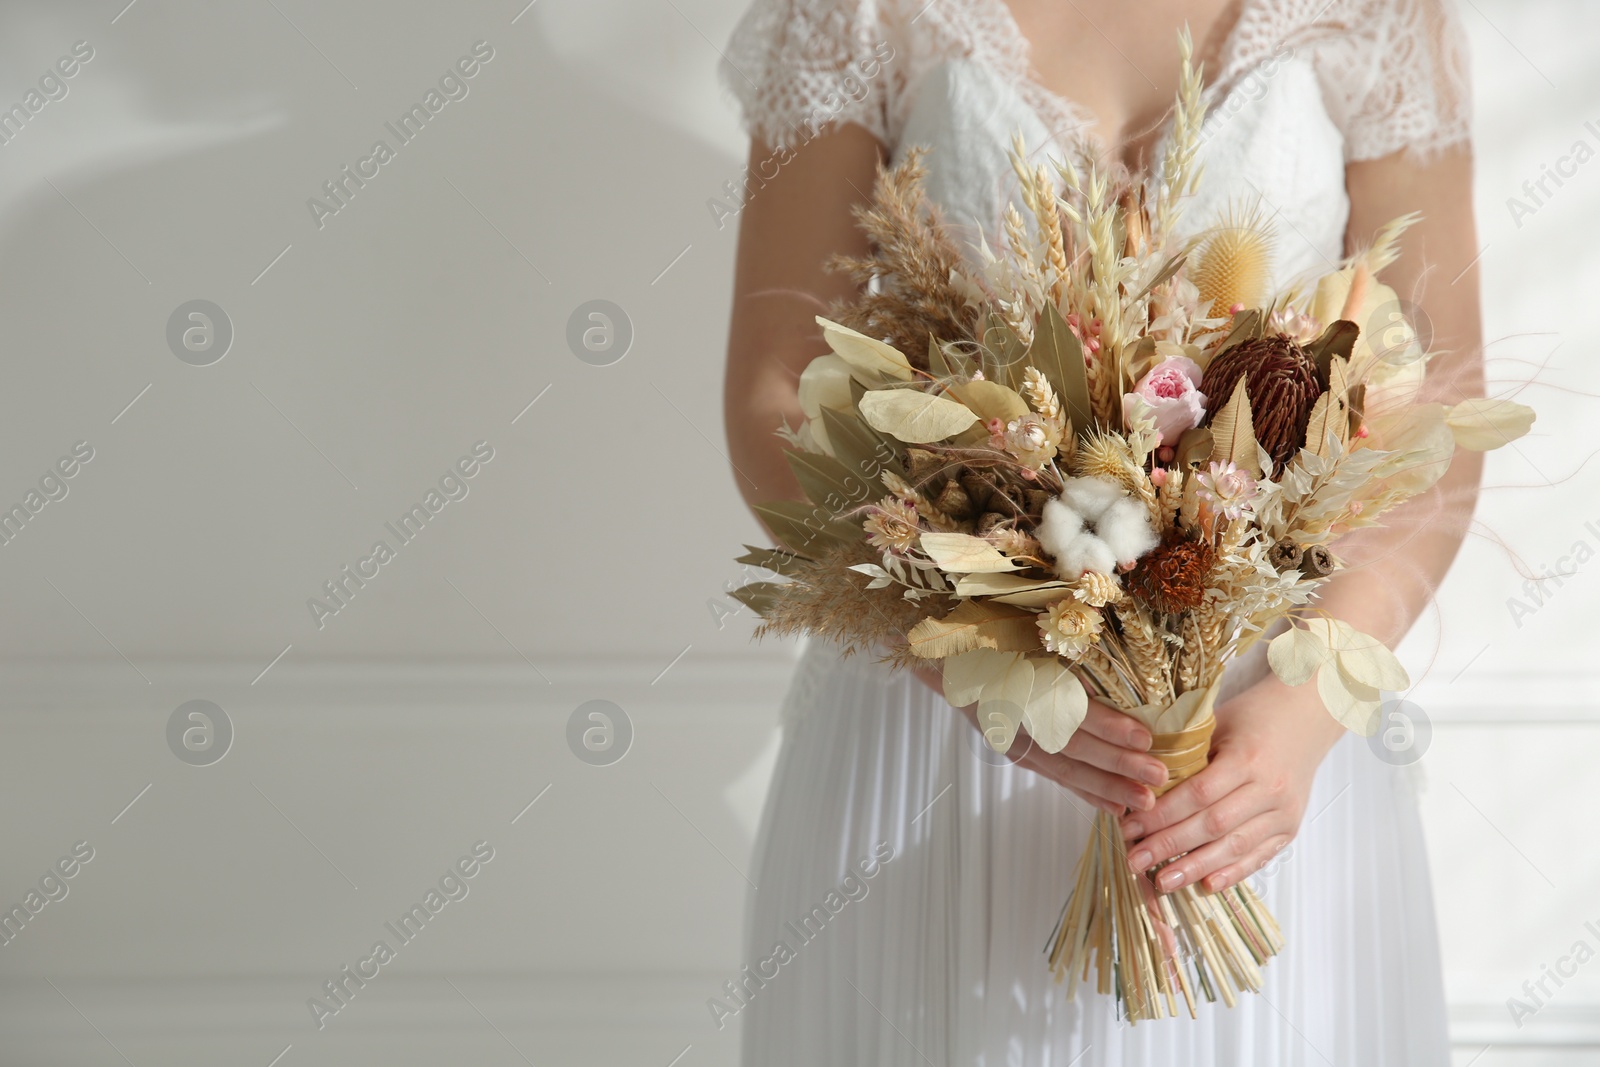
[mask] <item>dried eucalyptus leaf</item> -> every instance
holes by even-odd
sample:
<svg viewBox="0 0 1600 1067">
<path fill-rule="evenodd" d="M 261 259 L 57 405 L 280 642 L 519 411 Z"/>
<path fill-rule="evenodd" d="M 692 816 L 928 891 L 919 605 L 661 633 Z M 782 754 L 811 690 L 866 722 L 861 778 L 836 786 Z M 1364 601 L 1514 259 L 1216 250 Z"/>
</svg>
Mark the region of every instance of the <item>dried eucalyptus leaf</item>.
<svg viewBox="0 0 1600 1067">
<path fill-rule="evenodd" d="M 993 544 L 982 538 L 960 532 L 923 532 L 920 537 L 921 547 L 943 571 L 953 574 L 998 572 L 1016 569 L 1016 561 L 1003 555 Z"/>
<path fill-rule="evenodd" d="M 1028 362 L 1042 373 L 1057 393 L 1076 432 L 1082 435 L 1094 426 L 1084 353 L 1081 344 L 1054 305 L 1047 305 L 1037 324 L 1034 341 L 1028 352 Z"/>
<path fill-rule="evenodd" d="M 865 378 L 865 384 L 873 384 L 884 378 L 903 381 L 913 380 L 915 373 L 906 357 L 896 349 L 884 342 L 868 336 L 818 315 L 815 320 L 822 328 L 824 339 L 832 350 Z"/>
<path fill-rule="evenodd" d="M 963 404 L 943 396 L 914 389 L 871 390 L 860 399 L 859 408 L 867 424 L 902 441 L 910 443 L 931 443 L 941 441 L 971 427 L 979 417 Z"/>
</svg>

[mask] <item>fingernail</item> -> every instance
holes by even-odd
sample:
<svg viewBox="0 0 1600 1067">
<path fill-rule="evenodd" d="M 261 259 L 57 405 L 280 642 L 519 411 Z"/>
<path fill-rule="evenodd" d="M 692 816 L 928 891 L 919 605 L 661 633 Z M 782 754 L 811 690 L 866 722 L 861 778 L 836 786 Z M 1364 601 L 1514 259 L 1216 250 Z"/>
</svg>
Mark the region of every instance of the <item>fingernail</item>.
<svg viewBox="0 0 1600 1067">
<path fill-rule="evenodd" d="M 1127 820 L 1122 825 L 1122 832 L 1125 840 L 1133 840 L 1142 836 L 1143 832 L 1142 824 L 1136 820 Z"/>
<path fill-rule="evenodd" d="M 1167 781 L 1169 773 L 1168 769 L 1164 764 L 1156 763 L 1145 768 L 1142 775 L 1143 779 L 1150 784 L 1157 786 L 1164 785 Z"/>
<path fill-rule="evenodd" d="M 1153 857 L 1150 851 L 1141 849 L 1130 856 L 1130 865 L 1135 872 L 1142 873 L 1149 868 L 1153 861 Z"/>
<path fill-rule="evenodd" d="M 1168 868 L 1157 877 L 1157 886 L 1165 891 L 1170 891 L 1179 887 L 1184 883 L 1184 874 L 1181 869 L 1173 868 Z"/>
<path fill-rule="evenodd" d="M 1153 743 L 1152 735 L 1146 731 L 1141 730 L 1136 732 L 1132 735 L 1131 742 L 1131 747 L 1141 750 L 1148 750 Z"/>
<path fill-rule="evenodd" d="M 1135 804 L 1131 806 L 1141 811 L 1147 811 L 1151 809 L 1155 806 L 1155 798 L 1153 794 L 1146 790 L 1142 790 L 1138 793 Z"/>
</svg>

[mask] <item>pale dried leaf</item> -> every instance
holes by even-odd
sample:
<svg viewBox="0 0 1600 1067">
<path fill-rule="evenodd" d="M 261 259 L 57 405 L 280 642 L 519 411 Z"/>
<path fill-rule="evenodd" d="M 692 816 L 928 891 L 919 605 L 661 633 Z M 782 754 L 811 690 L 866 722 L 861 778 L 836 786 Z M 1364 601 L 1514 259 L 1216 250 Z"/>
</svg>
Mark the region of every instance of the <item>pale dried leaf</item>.
<svg viewBox="0 0 1600 1067">
<path fill-rule="evenodd" d="M 1253 429 L 1253 421 L 1246 386 L 1246 378 L 1241 377 L 1231 397 L 1211 421 L 1209 427 L 1213 438 L 1211 462 L 1231 461 L 1259 478 L 1262 473 L 1257 461 L 1257 442 Z"/>
<path fill-rule="evenodd" d="M 923 550 L 946 572 L 963 574 L 1007 571 L 1016 569 L 1016 561 L 1005 556 L 990 542 L 982 538 L 958 532 L 923 532 L 920 539 Z"/>
<path fill-rule="evenodd" d="M 977 649 L 947 658 L 943 662 L 942 680 L 945 698 L 954 707 L 964 707 L 975 703 L 985 688 L 1000 677 L 1019 654 L 988 649 Z"/>
<path fill-rule="evenodd" d="M 1356 630 L 1347 623 L 1335 618 L 1316 621 L 1326 623 L 1329 645 L 1336 654 L 1339 667 L 1350 678 L 1371 688 L 1398 691 L 1406 689 L 1410 683 L 1408 672 L 1391 650 L 1376 638 Z"/>
<path fill-rule="evenodd" d="M 868 336 L 818 315 L 815 320 L 821 326 L 825 340 L 833 351 L 859 373 L 859 380 L 870 386 L 885 378 L 903 381 L 913 380 L 915 374 L 909 362 L 901 352 L 884 342 Z"/>
<path fill-rule="evenodd" d="M 819 419 L 823 406 L 848 411 L 852 403 L 850 387 L 851 365 L 836 354 L 830 353 L 814 358 L 801 374 L 798 391 L 800 405 L 808 419 Z"/>
<path fill-rule="evenodd" d="M 1277 677 L 1287 685 L 1298 686 L 1310 681 L 1317 670 L 1333 658 L 1323 632 L 1292 627 L 1268 643 L 1268 662 Z"/>
<path fill-rule="evenodd" d="M 964 574 L 956 580 L 955 591 L 958 596 L 999 596 L 1019 592 L 1035 590 L 1053 590 L 1057 599 L 1061 590 L 1067 589 L 1067 583 L 1054 579 L 1036 579 L 1003 572 L 977 572 Z"/>
<path fill-rule="evenodd" d="M 1030 409 L 1024 399 L 1015 391 L 1002 384 L 984 379 L 978 379 L 969 382 L 951 385 L 951 391 L 962 404 L 984 421 L 996 418 L 1008 423 L 1028 413 Z"/>
<path fill-rule="evenodd" d="M 1031 692 L 1035 670 L 1032 662 L 1024 656 L 1016 655 L 1014 660 L 1007 666 L 997 679 L 985 686 L 978 699 L 977 718 L 986 739 L 996 751 L 1003 752 L 1010 748 L 1017 728 L 1021 723 L 1023 712 Z"/>
<path fill-rule="evenodd" d="M 907 635 L 907 649 L 914 654 L 926 659 L 941 659 L 981 648 L 998 649 L 1004 651 L 1025 651 L 1038 647 L 1040 639 L 1033 613 L 981 601 L 964 600 L 944 618 L 926 618 L 915 625 Z"/>
<path fill-rule="evenodd" d="M 1057 753 L 1063 749 L 1087 714 L 1087 695 L 1081 682 L 1073 673 L 1054 660 L 1034 660 L 1032 685 L 1023 714 L 1023 721 L 1033 739 L 1046 753 Z"/>
<path fill-rule="evenodd" d="M 942 396 L 913 389 L 884 389 L 865 392 L 859 403 L 860 412 L 867 423 L 873 428 L 908 443 L 929 443 L 941 441 L 978 423 L 978 416 L 962 404 Z"/>
<path fill-rule="evenodd" d="M 1510 401 L 1474 397 L 1446 409 L 1445 419 L 1458 446 L 1475 451 L 1491 450 L 1505 445 L 1527 433 L 1536 417 L 1532 408 Z"/>
<path fill-rule="evenodd" d="M 1345 727 L 1363 736 L 1372 736 L 1377 730 L 1380 720 L 1381 695 L 1378 690 L 1349 677 L 1339 670 L 1337 663 L 1329 663 L 1317 672 L 1317 684 L 1319 695 L 1330 714 Z"/>
</svg>

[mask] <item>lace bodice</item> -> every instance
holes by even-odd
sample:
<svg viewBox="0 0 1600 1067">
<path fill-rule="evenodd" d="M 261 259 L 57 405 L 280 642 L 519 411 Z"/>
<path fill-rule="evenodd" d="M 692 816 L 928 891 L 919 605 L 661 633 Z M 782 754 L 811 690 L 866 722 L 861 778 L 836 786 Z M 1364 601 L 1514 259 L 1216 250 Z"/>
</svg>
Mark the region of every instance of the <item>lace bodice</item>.
<svg viewBox="0 0 1600 1067">
<path fill-rule="evenodd" d="M 1261 209 L 1278 236 L 1271 274 L 1274 287 L 1332 268 L 1343 254 L 1348 208 L 1344 164 L 1403 151 L 1423 157 L 1468 138 L 1469 104 L 1462 32 L 1445 0 L 1245 0 L 1206 87 L 1208 114 L 1200 132 L 1203 177 L 1177 228 L 1195 234 L 1234 209 Z M 879 138 L 896 161 L 911 144 L 928 144 L 926 191 L 969 246 L 981 231 L 997 235 L 1004 205 L 1020 199 L 1007 158 L 1013 132 L 1020 132 L 1030 149 L 1103 155 L 1089 114 L 1041 86 L 1030 69 L 1029 46 L 1003 0 L 756 0 L 734 31 L 720 75 L 741 104 L 750 133 L 778 150 L 797 147 L 834 123 L 858 123 Z"/>
<path fill-rule="evenodd" d="M 924 77 L 951 59 L 966 58 L 1011 86 L 1051 131 L 1065 132 L 1093 125 L 1081 110 L 1043 88 L 1031 77 L 1030 47 L 1002 0 L 755 0 L 734 31 L 720 67 L 721 78 L 741 104 L 747 130 L 775 148 L 802 142 L 807 124 L 857 123 L 892 148 L 898 143 Z M 1464 37 L 1448 0 L 1242 0 L 1237 22 L 1228 37 L 1208 91 L 1213 101 L 1226 95 L 1257 69 L 1286 53 L 1304 56 L 1316 75 L 1324 108 L 1341 133 L 1346 161 L 1376 158 L 1402 150 L 1423 156 L 1467 138 L 1470 110 Z"/>
</svg>

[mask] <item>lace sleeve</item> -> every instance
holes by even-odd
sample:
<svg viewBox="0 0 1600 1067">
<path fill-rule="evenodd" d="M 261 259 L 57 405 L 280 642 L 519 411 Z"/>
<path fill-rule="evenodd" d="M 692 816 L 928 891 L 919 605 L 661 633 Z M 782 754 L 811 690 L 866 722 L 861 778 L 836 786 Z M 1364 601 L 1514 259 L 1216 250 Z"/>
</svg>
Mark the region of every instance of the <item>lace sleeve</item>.
<svg viewBox="0 0 1600 1067">
<path fill-rule="evenodd" d="M 897 52 L 887 33 L 889 21 L 876 0 L 755 0 L 735 28 L 718 69 L 719 79 L 739 104 L 747 133 L 774 148 L 796 148 L 832 125 L 856 123 L 889 144 L 890 86 L 885 70 Z"/>
<path fill-rule="evenodd" d="M 1342 47 L 1330 48 L 1323 58 L 1323 79 L 1332 117 L 1345 133 L 1347 161 L 1379 158 L 1403 150 L 1416 158 L 1427 158 L 1470 137 L 1471 99 L 1465 35 L 1450 0 L 1378 0 L 1352 5 L 1361 9 L 1348 18 Z"/>
</svg>

